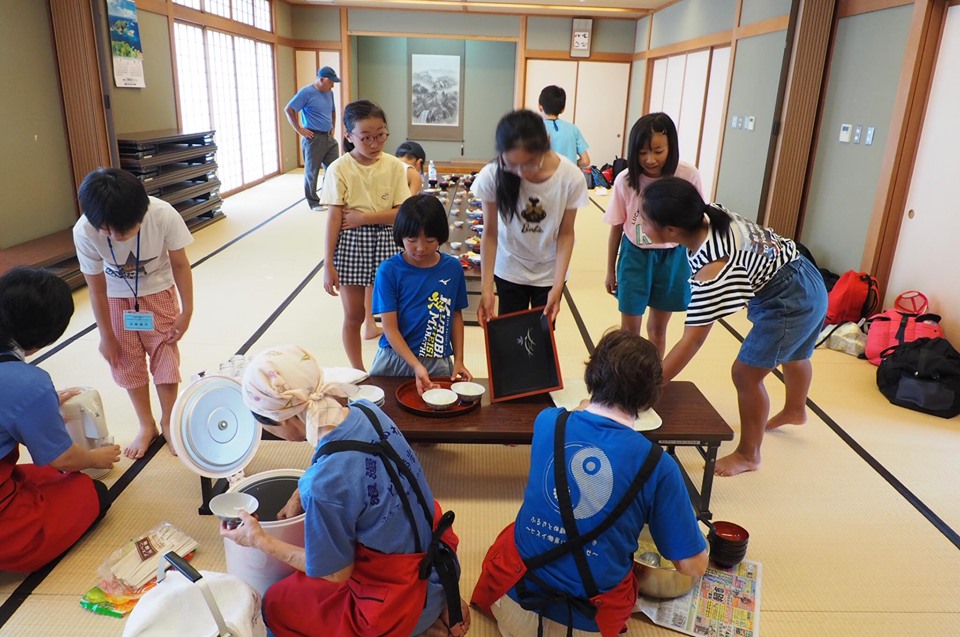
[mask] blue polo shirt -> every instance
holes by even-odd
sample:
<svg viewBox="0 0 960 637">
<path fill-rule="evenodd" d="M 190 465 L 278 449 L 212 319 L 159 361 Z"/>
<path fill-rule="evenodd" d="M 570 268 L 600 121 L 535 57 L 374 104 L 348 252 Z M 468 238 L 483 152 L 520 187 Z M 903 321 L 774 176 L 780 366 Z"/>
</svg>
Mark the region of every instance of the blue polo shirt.
<svg viewBox="0 0 960 637">
<path fill-rule="evenodd" d="M 58 395 L 50 377 L 45 371 L 21 361 L 0 362 L 0 457 L 6 457 L 19 443 L 26 446 L 34 463 L 39 466 L 47 465 L 65 452 L 73 443 L 67 432 L 59 407 Z"/>
<path fill-rule="evenodd" d="M 287 105 L 295 111 L 299 112 L 302 126 L 311 130 L 325 132 L 330 131 L 333 125 L 332 115 L 335 107 L 333 91 L 320 91 L 311 84 L 300 89 Z"/>
</svg>

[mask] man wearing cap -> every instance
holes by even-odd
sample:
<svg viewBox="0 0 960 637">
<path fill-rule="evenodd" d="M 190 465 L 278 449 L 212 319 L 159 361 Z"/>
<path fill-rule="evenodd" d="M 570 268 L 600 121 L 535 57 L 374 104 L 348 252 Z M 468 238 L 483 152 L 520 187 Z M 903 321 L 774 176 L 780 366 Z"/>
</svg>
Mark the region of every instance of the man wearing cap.
<svg viewBox="0 0 960 637">
<path fill-rule="evenodd" d="M 305 168 L 305 197 L 312 210 L 322 210 L 316 190 L 320 165 L 326 169 L 339 155 L 339 148 L 335 138 L 336 109 L 332 92 L 333 85 L 341 81 L 334 70 L 329 66 L 325 66 L 318 71 L 316 82 L 300 89 L 285 107 L 285 114 L 291 126 L 301 137 Z"/>
</svg>

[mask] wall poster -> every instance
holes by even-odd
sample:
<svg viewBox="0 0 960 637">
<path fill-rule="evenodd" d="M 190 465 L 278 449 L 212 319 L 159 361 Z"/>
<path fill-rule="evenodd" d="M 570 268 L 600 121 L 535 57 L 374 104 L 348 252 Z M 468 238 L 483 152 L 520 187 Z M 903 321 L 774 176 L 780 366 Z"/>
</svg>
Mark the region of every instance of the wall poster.
<svg viewBox="0 0 960 637">
<path fill-rule="evenodd" d="M 107 6 L 109 30 L 113 62 L 115 86 L 122 88 L 127 87 L 145 88 L 142 58 L 142 49 L 138 25 L 137 12 L 134 0 L 106 0 Z"/>
</svg>

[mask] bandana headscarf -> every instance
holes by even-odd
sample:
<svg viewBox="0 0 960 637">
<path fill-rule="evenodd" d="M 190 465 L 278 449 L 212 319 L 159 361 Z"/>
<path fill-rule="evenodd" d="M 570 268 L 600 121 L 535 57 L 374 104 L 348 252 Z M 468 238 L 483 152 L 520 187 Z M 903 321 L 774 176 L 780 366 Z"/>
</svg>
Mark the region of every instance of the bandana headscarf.
<svg viewBox="0 0 960 637">
<path fill-rule="evenodd" d="M 356 386 L 337 383 L 325 383 L 323 370 L 311 354 L 299 346 L 288 345 L 270 348 L 256 356 L 247 367 L 243 379 L 243 397 L 245 405 L 257 413 L 279 422 L 300 415 L 305 424 L 307 440 L 315 447 L 319 440 L 319 431 L 322 427 L 337 426 L 344 418 L 342 406 L 335 398 L 346 398 L 356 393 Z"/>
</svg>

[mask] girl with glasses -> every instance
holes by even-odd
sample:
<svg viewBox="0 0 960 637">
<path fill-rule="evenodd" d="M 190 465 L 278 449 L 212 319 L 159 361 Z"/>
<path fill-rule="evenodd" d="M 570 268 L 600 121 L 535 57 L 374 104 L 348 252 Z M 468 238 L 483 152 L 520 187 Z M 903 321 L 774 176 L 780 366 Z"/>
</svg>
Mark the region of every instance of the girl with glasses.
<svg viewBox="0 0 960 637">
<path fill-rule="evenodd" d="M 329 295 L 340 296 L 344 312 L 342 336 L 345 351 L 352 367 L 363 370 L 361 328 L 365 339 L 377 338 L 381 333 L 376 326 L 371 312 L 373 284 L 377 267 L 399 251 L 393 240 L 392 226 L 399 206 L 409 195 L 405 164 L 395 157 L 382 151 L 389 135 L 385 112 L 378 106 L 366 99 L 347 104 L 343 114 L 345 154 L 332 163 L 326 171 L 320 202 L 329 206 L 325 259 L 324 288 Z"/>
<path fill-rule="evenodd" d="M 588 202 L 585 180 L 578 167 L 552 150 L 543 120 L 538 114 L 528 110 L 518 110 L 507 114 L 499 122 L 496 129 L 497 160 L 486 165 L 477 176 L 471 190 L 482 202 L 484 224 L 481 239 L 481 262 L 482 294 L 478 317 L 482 323 L 498 314 L 494 307 L 494 289 L 499 297 L 499 315 L 540 307 L 552 322 L 557 316 L 574 242 L 574 226 L 576 210 Z"/>
</svg>

